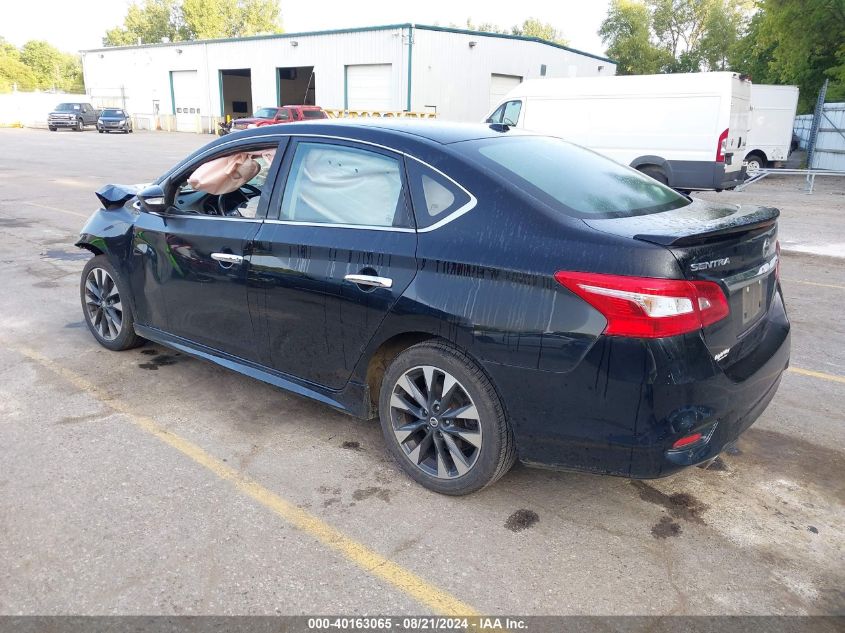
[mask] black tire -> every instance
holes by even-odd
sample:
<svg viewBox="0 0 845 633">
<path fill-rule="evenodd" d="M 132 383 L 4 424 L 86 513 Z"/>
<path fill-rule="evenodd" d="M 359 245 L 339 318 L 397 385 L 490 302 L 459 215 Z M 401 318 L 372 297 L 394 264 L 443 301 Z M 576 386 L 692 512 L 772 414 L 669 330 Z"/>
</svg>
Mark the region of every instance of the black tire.
<svg viewBox="0 0 845 633">
<path fill-rule="evenodd" d="M 83 119 L 79 118 L 81 119 L 77 119 L 75 130 L 80 132 L 84 131 L 84 123 Z"/>
<path fill-rule="evenodd" d="M 103 132 L 104 134 L 104 130 L 103 129 L 99 129 L 98 127 L 98 133 L 102 134 Z"/>
<path fill-rule="evenodd" d="M 451 495 L 465 495 L 479 490 L 493 483 L 510 470 L 517 458 L 514 436 L 503 406 L 492 384 L 482 369 L 465 354 L 441 341 L 426 341 L 402 351 L 388 367 L 380 388 L 379 411 L 383 435 L 389 452 L 407 474 L 423 486 L 435 492 Z M 461 446 L 472 454 L 473 460 L 467 472 L 458 475 L 457 461 L 451 457 L 456 442 L 454 433 L 455 427 L 447 419 L 446 411 L 440 411 L 445 417 L 432 427 L 424 422 L 424 418 L 435 415 L 439 404 L 433 396 L 429 397 L 430 412 L 422 408 L 423 417 L 419 418 L 391 405 L 394 392 L 408 372 L 421 371 L 421 367 L 434 367 L 444 379 L 446 372 L 455 380 L 478 415 L 468 423 L 477 427 L 480 446 L 476 449 L 470 443 L 460 442 Z M 405 427 L 406 419 L 412 419 L 414 424 L 424 424 L 418 431 L 424 439 L 430 431 L 432 438 L 426 445 L 432 452 L 437 471 L 441 471 L 440 456 L 454 474 L 443 471 L 447 478 L 431 474 L 412 461 L 403 445 L 409 450 L 408 439 L 414 441 L 410 434 L 402 445 L 394 432 L 394 424 Z M 450 449 L 444 442 L 444 435 L 449 435 Z M 421 439 L 414 446 L 422 445 L 427 440 Z M 441 381 L 439 397 L 443 398 Z M 437 387 L 432 387 L 432 393 L 436 393 Z M 433 439 L 439 433 L 440 439 Z"/>
<path fill-rule="evenodd" d="M 754 152 L 745 157 L 746 165 L 746 179 L 756 174 L 757 170 L 767 167 L 767 161 L 763 155 Z"/>
<path fill-rule="evenodd" d="M 659 167 L 651 165 L 641 167 L 637 169 L 642 173 L 654 179 L 663 184 L 668 186 L 668 178 L 663 170 Z"/>
<path fill-rule="evenodd" d="M 54 132 L 58 131 L 57 130 L 57 127 L 53 126 L 48 126 L 49 131 Z"/>
<path fill-rule="evenodd" d="M 83 269 L 80 281 L 80 295 L 83 314 L 87 326 L 98 343 L 110 350 L 121 351 L 142 345 L 144 340 L 134 332 L 134 320 L 128 286 L 105 255 L 97 255 L 88 261 Z M 97 270 L 105 271 L 114 283 L 117 293 L 118 303 L 105 309 L 91 305 L 104 294 L 111 296 L 112 292 L 108 291 L 98 294 L 93 292 L 87 285 L 91 274 L 98 275 Z M 104 313 L 120 316 L 120 325 L 115 334 L 110 333 Z M 95 317 L 99 311 L 99 320 Z M 115 306 L 120 305 L 119 311 Z"/>
</svg>

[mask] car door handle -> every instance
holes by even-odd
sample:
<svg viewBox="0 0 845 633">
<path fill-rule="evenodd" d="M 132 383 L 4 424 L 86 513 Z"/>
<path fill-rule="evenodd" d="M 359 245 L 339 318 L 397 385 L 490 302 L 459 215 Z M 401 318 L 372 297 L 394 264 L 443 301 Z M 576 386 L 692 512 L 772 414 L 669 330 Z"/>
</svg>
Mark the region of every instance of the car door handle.
<svg viewBox="0 0 845 633">
<path fill-rule="evenodd" d="M 235 264 L 241 264 L 243 261 L 243 256 L 236 255 L 231 253 L 212 253 L 211 258 L 222 263 Z"/>
<path fill-rule="evenodd" d="M 384 277 L 358 274 L 348 274 L 343 278 L 347 281 L 360 285 L 382 288 L 391 288 L 393 283 L 392 279 Z"/>
</svg>

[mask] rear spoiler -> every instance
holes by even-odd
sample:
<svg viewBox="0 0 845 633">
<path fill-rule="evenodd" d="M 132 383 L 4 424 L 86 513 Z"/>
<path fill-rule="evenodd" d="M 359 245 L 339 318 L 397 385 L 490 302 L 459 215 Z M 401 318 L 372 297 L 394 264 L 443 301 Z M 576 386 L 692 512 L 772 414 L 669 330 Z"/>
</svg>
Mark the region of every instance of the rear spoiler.
<svg viewBox="0 0 845 633">
<path fill-rule="evenodd" d="M 751 207 L 745 213 L 741 206 L 736 213 L 714 220 L 706 220 L 702 218 L 698 223 L 698 230 L 690 231 L 681 230 L 662 232 L 657 231 L 634 234 L 634 239 L 645 241 L 665 246 L 686 246 L 694 244 L 700 244 L 724 238 L 731 235 L 760 230 L 768 230 L 775 224 L 780 213 L 777 208 L 769 207 Z"/>
<path fill-rule="evenodd" d="M 147 186 L 143 184 L 135 185 L 107 184 L 95 192 L 97 197 L 105 209 L 115 209 L 124 206 L 126 202 L 137 195 L 137 193 Z"/>
</svg>

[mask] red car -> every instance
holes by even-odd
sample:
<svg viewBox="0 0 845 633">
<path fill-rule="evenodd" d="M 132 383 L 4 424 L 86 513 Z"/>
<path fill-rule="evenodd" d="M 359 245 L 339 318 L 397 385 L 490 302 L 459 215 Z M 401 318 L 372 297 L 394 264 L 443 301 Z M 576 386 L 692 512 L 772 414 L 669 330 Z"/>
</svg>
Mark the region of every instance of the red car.
<svg viewBox="0 0 845 633">
<path fill-rule="evenodd" d="M 231 129 L 236 130 L 250 129 L 269 125 L 307 120 L 328 118 L 326 113 L 320 106 L 292 105 L 286 105 L 279 107 L 264 107 L 257 110 L 252 117 L 236 119 L 232 124 Z"/>
</svg>

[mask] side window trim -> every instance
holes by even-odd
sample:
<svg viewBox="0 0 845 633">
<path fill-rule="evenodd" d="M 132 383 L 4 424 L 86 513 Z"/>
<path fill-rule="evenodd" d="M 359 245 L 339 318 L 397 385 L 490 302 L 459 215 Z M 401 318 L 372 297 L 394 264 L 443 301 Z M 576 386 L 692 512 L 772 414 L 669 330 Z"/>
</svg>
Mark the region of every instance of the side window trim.
<svg viewBox="0 0 845 633">
<path fill-rule="evenodd" d="M 344 138 L 301 135 L 293 137 L 285 154 L 284 161 L 280 164 L 269 207 L 273 211 L 266 216 L 269 223 L 290 225 L 373 230 L 405 232 L 415 232 L 416 228 L 404 159 L 406 155 L 381 146 Z M 301 143 L 308 144 L 318 143 L 351 148 L 383 155 L 396 160 L 399 164 L 399 172 L 402 183 L 401 192 L 412 226 L 405 227 L 387 226 L 378 226 L 362 224 L 334 224 L 281 219 L 282 204 L 297 148 Z"/>
</svg>

